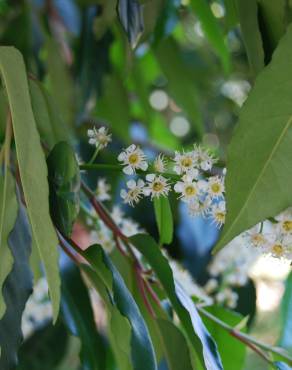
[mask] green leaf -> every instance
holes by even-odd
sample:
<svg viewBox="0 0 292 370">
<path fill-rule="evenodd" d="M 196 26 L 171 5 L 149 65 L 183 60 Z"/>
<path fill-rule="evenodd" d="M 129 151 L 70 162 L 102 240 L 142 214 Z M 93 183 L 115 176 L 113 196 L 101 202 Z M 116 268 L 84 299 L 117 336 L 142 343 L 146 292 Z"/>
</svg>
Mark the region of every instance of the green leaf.
<svg viewBox="0 0 292 370">
<path fill-rule="evenodd" d="M 238 123 L 228 150 L 227 165 L 226 188 L 227 212 L 226 222 L 215 250 L 219 250 L 240 233 L 267 218 L 276 215 L 291 205 L 292 172 L 289 168 L 292 161 L 292 152 L 291 148 L 292 136 L 292 107 L 290 103 L 292 96 L 292 76 L 291 72 L 292 52 L 290 47 L 292 40 L 292 26 L 290 26 L 275 52 L 272 61 L 258 76 L 255 85 L 241 111 Z"/>
<path fill-rule="evenodd" d="M 37 126 L 41 137 L 50 149 L 56 144 L 60 141 L 67 141 L 69 137 L 68 130 L 66 130 L 66 127 L 60 116 L 60 113 L 57 108 L 56 103 L 52 97 L 45 88 L 39 81 L 30 79 L 29 82 L 29 86 L 32 108 Z"/>
<path fill-rule="evenodd" d="M 188 70 L 188 68 L 183 61 L 180 56 L 181 53 L 178 46 L 173 38 L 169 37 L 160 43 L 155 51 L 156 56 L 163 72 L 168 82 L 168 86 L 170 93 L 176 101 L 176 102 L 186 113 L 190 121 L 193 125 L 199 135 L 202 135 L 203 131 L 203 127 L 200 109 L 199 108 L 198 95 L 195 82 L 193 79 L 191 71 Z"/>
<path fill-rule="evenodd" d="M 105 304 L 107 314 L 108 326 L 108 334 L 109 340 L 117 365 L 120 370 L 132 370 L 131 361 L 131 327 L 128 320 L 122 315 L 114 303 L 111 296 L 108 292 L 107 288 L 103 281 L 100 277 L 92 268 L 87 265 L 82 265 L 81 267 L 84 272 L 91 283 L 102 299 Z"/>
<path fill-rule="evenodd" d="M 5 281 L 3 287 L 3 293 L 6 304 L 6 310 L 4 315 L 0 321 L 0 346 L 1 350 L 0 361 L 0 369 L 7 370 L 14 369 L 17 362 L 17 353 L 22 341 L 21 320 L 25 305 L 32 291 L 32 278 L 29 267 L 29 259 L 31 244 L 31 239 L 30 230 L 24 207 L 20 205 L 18 212 L 17 219 L 14 228 L 9 236 L 8 243 L 13 256 L 14 261 L 12 270 Z"/>
<path fill-rule="evenodd" d="M 60 142 L 54 146 L 47 159 L 50 194 L 49 198 L 50 204 L 50 210 L 52 219 L 61 232 L 67 236 L 71 235 L 73 226 L 79 212 L 80 199 L 79 195 L 80 187 L 80 173 L 75 154 L 70 145 L 65 142 Z"/>
<path fill-rule="evenodd" d="M 220 326 L 213 321 L 212 321 L 207 317 L 203 317 L 203 320 L 207 328 L 214 339 L 218 347 L 219 352 L 221 356 L 224 370 L 242 369 L 244 364 L 246 353 L 246 346 L 241 342 L 237 339 L 232 336 L 225 330 Z M 243 317 L 235 312 L 230 311 L 218 306 L 212 306 L 212 307 L 205 309 L 209 312 L 216 317 L 230 326 L 234 327 L 242 321 Z M 240 331 L 246 332 L 246 328 L 244 328 Z M 232 353 L 232 356 L 229 355 Z"/>
<path fill-rule="evenodd" d="M 238 15 L 236 5 L 236 0 L 224 0 L 224 5 L 226 14 L 225 16 L 227 29 L 229 30 L 235 26 L 238 22 Z"/>
<path fill-rule="evenodd" d="M 50 324 L 38 330 L 30 337 L 26 340 L 20 349 L 19 354 L 19 365 L 17 366 L 17 370 L 57 370 L 57 368 L 64 356 L 69 339 L 67 331 L 63 323 L 59 320 L 54 326 Z"/>
<path fill-rule="evenodd" d="M 191 363 L 190 353 L 187 342 L 183 334 L 172 322 L 165 320 L 161 319 L 157 319 L 157 324 L 159 328 L 161 335 L 161 339 L 167 362 L 169 370 L 189 370 L 193 369 L 192 362 Z"/>
<path fill-rule="evenodd" d="M 125 32 L 127 33 L 128 39 L 132 48 L 135 48 L 144 29 L 144 23 L 143 18 L 142 7 L 137 0 L 118 0 L 118 4 L 117 8 L 120 21 L 123 27 Z"/>
<path fill-rule="evenodd" d="M 21 181 L 30 221 L 32 228 L 32 234 L 38 246 L 41 258 L 43 262 L 47 278 L 53 306 L 54 322 L 58 315 L 60 299 L 60 281 L 58 267 L 58 254 L 57 249 L 58 241 L 55 230 L 50 217 L 49 210 L 47 170 L 44 154 L 41 147 L 39 136 L 32 111 L 24 63 L 21 55 L 14 47 L 0 47 L 0 67 L 3 80 L 7 93 L 11 113 L 16 149 Z"/>
<path fill-rule="evenodd" d="M 172 271 L 166 259 L 162 254 L 160 249 L 153 239 L 149 235 L 139 234 L 130 238 L 131 242 L 147 260 L 151 267 L 155 272 L 163 287 L 186 332 L 187 337 L 194 348 L 202 365 L 205 369 L 210 370 L 222 369 L 221 361 L 215 343 L 206 329 L 199 315 L 193 302 L 189 296 L 187 296 L 179 284 L 174 281 Z"/>
<path fill-rule="evenodd" d="M 82 254 L 91 265 L 103 281 L 108 290 L 113 292 L 113 299 L 121 314 L 127 318 L 131 326 L 131 356 L 134 370 L 156 370 L 157 368 L 153 347 L 149 335 L 148 330 L 135 301 L 126 286 L 121 276 L 109 258 L 104 252 L 101 247 L 94 245 L 86 250 Z"/>
<path fill-rule="evenodd" d="M 45 45 L 47 53 L 47 60 L 48 82 L 49 91 L 54 98 L 55 104 L 56 104 L 65 124 L 66 129 L 69 130 L 74 118 L 77 107 L 76 102 L 76 97 L 73 92 L 75 91 L 72 80 L 65 62 L 60 53 L 60 48 L 57 40 L 51 38 L 47 38 Z"/>
<path fill-rule="evenodd" d="M 282 325 L 281 334 L 280 336 L 279 345 L 292 352 L 292 273 L 290 273 L 286 281 L 285 288 L 285 292 L 282 299 L 281 308 L 281 317 Z"/>
<path fill-rule="evenodd" d="M 161 245 L 165 244 L 169 244 L 172 242 L 173 236 L 173 223 L 172 212 L 171 210 L 169 201 L 167 197 L 161 197 L 157 198 L 154 198 L 153 202 L 155 211 L 155 215 L 158 228 L 160 237 L 159 242 Z"/>
<path fill-rule="evenodd" d="M 13 229 L 16 221 L 18 208 L 17 200 L 15 192 L 15 183 L 13 178 L 8 168 L 6 168 L 5 172 L 4 177 L 0 175 L 0 259 L 1 263 L 0 270 L 0 319 L 3 317 L 6 307 L 4 299 L 2 295 L 2 287 L 5 280 L 10 272 L 12 268 L 13 262 L 13 257 L 8 244 L 8 239 L 9 235 Z"/>
<path fill-rule="evenodd" d="M 289 5 L 286 0 L 279 0 L 275 1 L 271 0 L 258 0 L 258 15 L 261 26 L 261 31 L 264 44 L 265 53 L 266 61 L 269 62 L 271 58 L 272 54 L 276 48 L 281 38 L 285 33 L 287 25 L 286 15 L 288 14 Z"/>
<path fill-rule="evenodd" d="M 193 9 L 201 24 L 203 30 L 208 40 L 217 53 L 221 60 L 225 72 L 228 72 L 230 68 L 230 58 L 228 49 L 224 39 L 223 33 L 220 28 L 218 22 L 214 16 L 207 1 L 208 0 L 191 0 L 190 3 Z"/>
<path fill-rule="evenodd" d="M 252 0 L 247 0 L 243 1 L 239 0 L 233 0 L 236 2 L 240 24 L 241 31 L 247 54 L 250 66 L 254 76 L 256 76 L 264 67 L 265 63 L 264 58 L 265 60 L 263 45 L 262 37 L 259 29 L 258 16 L 258 6 L 256 1 Z"/>
<path fill-rule="evenodd" d="M 106 355 L 107 349 L 104 340 L 98 332 L 95 323 L 87 288 L 82 280 L 79 270 L 68 260 L 61 272 L 62 282 L 62 289 L 61 310 L 63 319 L 71 334 L 80 338 L 81 344 L 80 358 L 83 368 L 90 370 L 104 370 L 106 366 Z"/>
<path fill-rule="evenodd" d="M 117 75 L 113 74 L 105 78 L 105 82 L 104 93 L 101 98 L 97 102 L 97 106 L 96 113 L 97 117 L 105 120 L 108 122 L 113 133 L 126 142 L 129 140 L 129 133 L 130 115 L 128 93 L 125 87 L 121 78 Z"/>
</svg>

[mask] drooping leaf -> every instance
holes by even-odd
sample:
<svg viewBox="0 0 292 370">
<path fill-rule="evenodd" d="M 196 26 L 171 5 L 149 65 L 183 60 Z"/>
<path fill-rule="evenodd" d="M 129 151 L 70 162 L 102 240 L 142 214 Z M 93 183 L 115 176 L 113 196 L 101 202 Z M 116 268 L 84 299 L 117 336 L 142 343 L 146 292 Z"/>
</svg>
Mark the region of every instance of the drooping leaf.
<svg viewBox="0 0 292 370">
<path fill-rule="evenodd" d="M 182 332 L 170 321 L 159 319 L 156 321 L 159 328 L 161 335 L 161 339 L 167 362 L 169 370 L 178 370 L 176 369 L 185 370 L 192 370 L 193 368 L 190 356 L 190 353 L 187 342 Z"/>
<path fill-rule="evenodd" d="M 221 356 L 224 370 L 242 369 L 244 364 L 246 352 L 246 346 L 241 342 L 232 336 L 225 330 L 223 328 L 207 317 L 203 317 L 204 323 L 214 339 L 218 347 L 219 352 Z M 232 327 L 234 327 L 242 321 L 243 317 L 236 313 L 218 306 L 212 306 L 206 310 L 220 320 Z M 246 333 L 246 329 L 245 327 L 240 330 Z M 232 353 L 232 356 L 229 355 Z"/>
<path fill-rule="evenodd" d="M 60 142 L 54 146 L 47 159 L 49 187 L 50 191 L 49 199 L 50 203 L 50 210 L 52 219 L 61 232 L 67 236 L 70 236 L 72 231 L 73 225 L 78 215 L 79 211 L 80 197 L 79 199 L 80 181 L 80 175 L 79 168 L 74 151 L 73 150 L 70 145 L 65 142 Z"/>
<path fill-rule="evenodd" d="M 282 325 L 280 338 L 279 342 L 280 346 L 281 346 L 288 350 L 292 351 L 292 273 L 290 273 L 286 281 L 285 287 L 285 291 L 284 295 L 282 299 L 281 308 L 281 315 Z"/>
<path fill-rule="evenodd" d="M 79 270 L 68 260 L 63 266 L 61 271 L 62 283 L 62 288 L 61 311 L 63 319 L 71 334 L 80 338 L 81 344 L 80 359 L 84 369 L 93 370 L 102 370 L 106 368 L 106 355 L 107 349 L 104 340 L 98 332 L 94 318 L 86 286 L 82 280 Z"/>
<path fill-rule="evenodd" d="M 241 31 L 249 62 L 252 71 L 254 76 L 255 76 L 263 69 L 265 64 L 265 60 L 262 37 L 259 29 L 258 16 L 258 7 L 257 3 L 253 0 L 239 1 L 241 0 L 232 0 L 236 2 L 238 13 Z"/>
<path fill-rule="evenodd" d="M 118 0 L 118 6 L 117 8 L 120 21 L 128 37 L 128 39 L 132 48 L 135 48 L 144 29 L 144 25 L 142 9 L 142 5 L 136 0 Z"/>
<path fill-rule="evenodd" d="M 219 57 L 226 73 L 230 68 L 230 58 L 228 49 L 224 39 L 223 33 L 221 30 L 217 20 L 213 14 L 207 0 L 191 0 L 190 3 L 193 9 L 201 24 L 203 30 L 207 38 L 212 46 L 215 50 Z"/>
<path fill-rule="evenodd" d="M 50 150 L 55 144 L 60 141 L 67 141 L 69 136 L 68 131 L 61 117 L 56 104 L 52 96 L 47 92 L 45 88 L 38 80 L 29 79 L 29 86 L 32 108 L 37 126 L 40 133 L 41 139 L 47 144 Z"/>
<path fill-rule="evenodd" d="M 199 107 L 197 90 L 192 75 L 185 64 L 180 57 L 180 52 L 178 46 L 173 38 L 169 37 L 160 43 L 155 51 L 156 56 L 163 72 L 168 82 L 168 86 L 170 93 L 173 97 L 178 105 L 182 107 L 199 135 L 201 135 L 203 131 L 202 119 Z"/>
<path fill-rule="evenodd" d="M 226 185 L 227 215 L 225 224 L 219 241 L 215 250 L 220 249 L 236 236 L 260 221 L 276 215 L 291 204 L 292 171 L 289 170 L 292 159 L 291 143 L 292 137 L 292 108 L 290 102 L 292 98 L 292 76 L 291 72 L 292 54 L 290 46 L 292 39 L 292 26 L 290 26 L 286 34 L 281 41 L 273 56 L 271 63 L 258 75 L 255 85 L 241 111 L 238 123 L 228 150 Z"/>
<path fill-rule="evenodd" d="M 65 355 L 69 337 L 64 325 L 59 319 L 54 327 L 51 323 L 38 330 L 30 337 L 25 341 L 19 352 L 19 365 L 17 366 L 17 370 L 40 370 L 38 369 L 47 370 L 57 370 L 59 364 Z"/>
<path fill-rule="evenodd" d="M 13 178 L 8 168 L 6 168 L 4 177 L 0 175 L 0 259 L 1 263 L 0 270 L 0 320 L 3 316 L 5 311 L 6 304 L 4 298 L 2 294 L 2 287 L 4 282 L 11 270 L 13 265 L 13 256 L 8 244 L 9 233 L 13 230 L 17 216 L 18 207 L 17 200 L 15 192 L 15 183 Z"/>
<path fill-rule="evenodd" d="M 158 198 L 154 198 L 153 205 L 154 203 L 155 215 L 157 224 L 159 232 L 160 238 L 159 240 L 161 245 L 164 244 L 169 244 L 172 242 L 173 234 L 173 223 L 172 212 L 171 210 L 169 201 L 167 197 L 160 197 Z"/>
<path fill-rule="evenodd" d="M 29 266 L 29 259 L 31 244 L 31 240 L 30 229 L 24 208 L 20 207 L 18 211 L 17 219 L 14 228 L 9 236 L 8 243 L 13 256 L 13 266 L 12 270 L 5 281 L 3 288 L 3 293 L 6 305 L 6 310 L 4 315 L 0 321 L 0 346 L 1 350 L 0 361 L 0 368 L 7 370 L 13 369 L 17 363 L 17 355 L 18 349 L 22 341 L 21 322 L 22 314 L 27 300 L 32 291 L 32 278 Z"/>
<path fill-rule="evenodd" d="M 103 281 L 109 291 L 112 291 L 113 296 L 112 298 L 121 314 L 127 318 L 131 326 L 131 357 L 134 370 L 156 370 L 157 368 L 154 351 L 145 322 L 132 296 L 128 290 L 121 276 L 107 255 L 103 251 L 101 247 L 94 245 L 86 250 L 82 254 L 91 265 Z"/>
<path fill-rule="evenodd" d="M 122 315 L 114 303 L 112 299 L 111 295 L 108 294 L 107 287 L 103 281 L 97 273 L 90 267 L 86 265 L 81 265 L 82 269 L 85 273 L 87 277 L 95 289 L 101 297 L 105 305 L 108 321 L 108 334 L 109 340 L 118 368 L 122 370 L 132 370 L 131 361 L 131 327 L 129 322 L 126 317 Z"/>
<path fill-rule="evenodd" d="M 286 30 L 287 24 L 286 16 L 288 13 L 288 5 L 287 1 L 283 0 L 274 1 L 272 0 L 258 0 L 258 15 L 262 36 L 263 40 L 263 44 L 265 52 L 265 59 L 266 63 L 270 62 L 273 53 L 277 46 L 279 41 L 284 34 Z"/>
<path fill-rule="evenodd" d="M 199 315 L 193 302 L 190 297 L 186 295 L 181 286 L 174 281 L 172 271 L 166 259 L 162 254 L 160 249 L 153 239 L 149 235 L 139 234 L 130 238 L 131 242 L 147 260 L 151 267 L 155 272 L 165 291 L 184 328 L 190 342 L 194 348 L 201 363 L 207 370 L 211 370 L 222 369 L 221 360 L 215 343 L 206 329 Z"/>
<path fill-rule="evenodd" d="M 75 98 L 74 93 L 73 81 L 72 80 L 65 62 L 60 53 L 59 43 L 51 37 L 46 40 L 47 62 L 48 80 L 49 90 L 51 94 L 54 98 L 55 103 L 61 113 L 66 129 L 69 130 L 71 125 L 72 125 L 77 106 L 74 103 Z"/>
<path fill-rule="evenodd" d="M 227 30 L 229 30 L 235 26 L 237 24 L 238 20 L 238 14 L 236 6 L 236 0 L 224 0 L 224 4 L 226 13 L 225 17 L 226 21 Z"/>
<path fill-rule="evenodd" d="M 58 254 L 57 250 L 58 240 L 50 217 L 49 210 L 47 170 L 44 154 L 42 150 L 32 110 L 31 105 L 24 63 L 21 55 L 14 47 L 0 47 L 0 67 L 8 98 L 11 113 L 16 149 L 21 181 L 30 221 L 32 228 L 33 237 L 37 243 L 46 274 L 53 306 L 54 316 L 55 321 L 58 314 L 60 299 L 60 281 L 58 267 Z"/>
</svg>

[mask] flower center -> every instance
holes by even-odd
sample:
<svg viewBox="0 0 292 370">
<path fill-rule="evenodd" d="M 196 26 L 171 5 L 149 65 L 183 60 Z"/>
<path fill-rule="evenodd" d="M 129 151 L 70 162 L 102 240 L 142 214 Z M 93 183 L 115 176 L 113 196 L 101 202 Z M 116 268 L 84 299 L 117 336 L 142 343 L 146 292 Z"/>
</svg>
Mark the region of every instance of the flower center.
<svg viewBox="0 0 292 370">
<path fill-rule="evenodd" d="M 252 236 L 252 241 L 255 246 L 259 246 L 259 245 L 264 243 L 265 239 L 264 238 L 261 234 L 256 234 Z"/>
<path fill-rule="evenodd" d="M 283 229 L 287 232 L 291 232 L 292 230 L 292 221 L 290 220 L 286 220 L 288 221 L 284 221 L 283 224 Z"/>
<path fill-rule="evenodd" d="M 138 163 L 139 161 L 139 155 L 138 157 L 137 153 L 132 153 L 131 155 L 130 153 L 128 160 L 129 160 L 129 164 L 134 165 Z"/>
<path fill-rule="evenodd" d="M 225 213 L 223 212 L 217 212 L 216 215 L 216 219 L 219 221 L 224 223 L 225 219 Z"/>
<path fill-rule="evenodd" d="M 192 162 L 192 158 L 188 157 L 186 157 L 181 160 L 181 164 L 183 167 L 187 167 L 187 168 L 192 166 L 193 160 Z"/>
<path fill-rule="evenodd" d="M 192 196 L 196 195 L 197 192 L 195 187 L 191 185 L 188 185 L 187 187 L 186 185 L 185 192 L 187 196 Z"/>
<path fill-rule="evenodd" d="M 214 193 L 218 193 L 220 190 L 220 184 L 216 183 L 213 183 L 211 186 L 211 188 L 213 192 Z"/>
<path fill-rule="evenodd" d="M 282 255 L 284 249 L 282 245 L 280 244 L 275 244 L 274 246 L 273 244 L 272 251 L 273 253 L 278 256 Z"/>
<path fill-rule="evenodd" d="M 153 185 L 152 186 L 154 191 L 158 192 L 162 190 L 163 190 L 164 186 L 162 183 L 163 182 L 158 181 L 154 181 Z"/>
</svg>

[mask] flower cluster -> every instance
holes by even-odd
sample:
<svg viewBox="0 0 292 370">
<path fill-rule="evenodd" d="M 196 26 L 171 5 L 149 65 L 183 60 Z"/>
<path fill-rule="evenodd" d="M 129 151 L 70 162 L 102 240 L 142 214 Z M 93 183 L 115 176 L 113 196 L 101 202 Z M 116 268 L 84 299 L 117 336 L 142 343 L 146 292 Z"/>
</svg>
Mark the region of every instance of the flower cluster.
<svg viewBox="0 0 292 370">
<path fill-rule="evenodd" d="M 209 152 L 199 146 L 194 145 L 193 150 L 186 152 L 175 152 L 174 157 L 167 160 L 162 154 L 159 154 L 151 165 L 147 161 L 146 154 L 137 146 L 133 144 L 119 154 L 118 159 L 121 163 L 123 167 L 123 172 L 128 175 L 132 175 L 151 168 L 150 172 L 145 176 L 145 180 L 141 179 L 136 180 L 130 179 L 126 184 L 128 189 L 121 189 L 121 196 L 123 201 L 133 207 L 137 203 L 144 197 L 150 196 L 151 200 L 162 196 L 166 197 L 172 189 L 178 194 L 178 199 L 187 204 L 188 208 L 189 214 L 193 216 L 199 216 L 211 217 L 219 228 L 224 224 L 225 219 L 224 180 L 223 176 L 206 176 L 205 172 L 211 170 L 215 160 Z M 170 173 L 165 173 L 169 167 Z M 172 185 L 170 178 L 174 182 Z"/>
</svg>

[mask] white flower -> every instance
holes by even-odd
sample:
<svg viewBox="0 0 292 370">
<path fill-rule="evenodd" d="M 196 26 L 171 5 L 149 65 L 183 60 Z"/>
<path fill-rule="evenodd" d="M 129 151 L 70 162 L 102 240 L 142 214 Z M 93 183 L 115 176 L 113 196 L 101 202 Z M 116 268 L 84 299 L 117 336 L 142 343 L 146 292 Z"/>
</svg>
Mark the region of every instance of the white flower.
<svg viewBox="0 0 292 370">
<path fill-rule="evenodd" d="M 199 168 L 204 171 L 207 171 L 211 169 L 213 165 L 216 161 L 208 151 L 208 150 L 201 148 L 203 147 L 197 146 L 195 143 L 193 154 L 195 162 L 198 168 Z"/>
<path fill-rule="evenodd" d="M 121 190 L 120 194 L 125 203 L 129 204 L 130 206 L 134 206 L 134 203 L 138 203 L 139 201 L 142 197 L 144 193 L 143 190 L 145 184 L 143 180 L 139 179 L 137 182 L 134 180 L 130 180 L 127 182 L 127 186 L 129 190 L 127 191 L 124 189 Z"/>
<path fill-rule="evenodd" d="M 184 175 L 182 179 L 184 181 L 180 181 L 178 182 L 174 185 L 174 189 L 177 193 L 181 193 L 180 194 L 179 198 L 186 202 L 189 202 L 198 197 L 200 191 L 197 182 L 193 180 L 193 177 L 188 175 Z"/>
<path fill-rule="evenodd" d="M 89 129 L 87 132 L 87 134 L 89 138 L 89 144 L 91 145 L 95 145 L 95 146 L 100 148 L 101 149 L 105 148 L 111 140 L 111 134 L 108 134 L 108 129 L 104 127 L 99 128 L 98 131 L 94 126 L 93 129 Z"/>
<path fill-rule="evenodd" d="M 245 232 L 242 234 L 243 238 L 245 238 L 249 244 L 251 244 L 253 247 L 260 248 L 266 247 L 268 243 L 268 240 L 266 236 L 260 229 L 261 228 L 260 223 L 249 230 Z"/>
<path fill-rule="evenodd" d="M 139 169 L 146 171 L 148 167 L 148 163 L 147 163 L 145 154 L 144 153 L 139 147 L 134 144 L 130 145 L 130 146 L 120 153 L 118 157 L 118 161 L 122 162 L 122 165 L 124 165 L 123 172 L 128 175 L 132 175 L 133 174 Z"/>
<path fill-rule="evenodd" d="M 220 228 L 225 222 L 226 210 L 225 201 L 219 201 L 221 202 L 212 205 L 210 212 L 211 217 L 212 217 L 214 222 L 216 225 L 216 226 Z"/>
<path fill-rule="evenodd" d="M 112 218 L 117 225 L 119 225 L 123 222 L 124 214 L 124 213 L 118 205 L 115 205 L 112 210 L 111 215 Z"/>
<path fill-rule="evenodd" d="M 197 168 L 196 167 L 196 161 L 194 156 L 194 152 L 192 151 L 185 153 L 181 153 L 177 151 L 176 150 L 174 160 L 175 164 L 173 168 L 175 172 L 179 175 L 183 174 L 185 173 L 190 175 L 193 177 L 197 177 L 199 173 Z"/>
<path fill-rule="evenodd" d="M 107 252 L 111 252 L 114 248 L 115 247 L 115 243 L 113 239 L 111 231 L 103 224 L 100 223 L 100 230 L 96 231 L 92 231 L 90 235 L 92 243 L 96 243 L 102 246 Z"/>
<path fill-rule="evenodd" d="M 97 187 L 96 191 L 97 197 L 98 200 L 103 201 L 110 200 L 111 198 L 109 192 L 111 188 L 111 186 L 105 181 L 107 180 L 103 178 L 99 178 L 101 179 L 98 179 Z"/>
<path fill-rule="evenodd" d="M 208 192 L 211 197 L 211 198 L 215 198 L 222 197 L 225 190 L 224 185 L 223 178 L 221 178 L 218 176 L 213 176 L 208 179 Z"/>
<path fill-rule="evenodd" d="M 211 204 L 211 199 L 208 197 L 206 197 L 206 198 L 202 200 L 200 199 L 194 199 L 190 202 L 188 204 L 188 211 L 189 215 L 193 217 L 198 216 L 206 217 L 210 210 Z"/>
<path fill-rule="evenodd" d="M 161 153 L 155 158 L 153 166 L 155 171 L 161 173 L 165 172 L 166 168 L 166 162 L 164 157 Z"/>
<path fill-rule="evenodd" d="M 204 291 L 205 290 L 207 294 L 213 293 L 218 287 L 218 281 L 214 278 L 210 278 L 207 282 L 204 287 Z"/>
<path fill-rule="evenodd" d="M 290 246 L 286 245 L 281 241 L 279 240 L 275 240 L 275 242 L 270 244 L 268 248 L 267 249 L 268 253 L 269 251 L 273 257 L 278 258 L 284 258 L 290 260 L 292 260 L 292 243 Z"/>
<path fill-rule="evenodd" d="M 153 197 L 167 196 L 170 190 L 170 185 L 168 184 L 168 180 L 164 177 L 161 175 L 149 174 L 145 176 L 148 183 L 146 187 L 144 189 L 144 194 L 147 196 L 151 195 L 151 199 L 155 198 Z"/>
<path fill-rule="evenodd" d="M 125 236 L 130 237 L 139 233 L 141 233 L 144 231 L 140 228 L 139 224 L 130 219 L 124 219 L 121 228 L 121 230 Z"/>
</svg>

